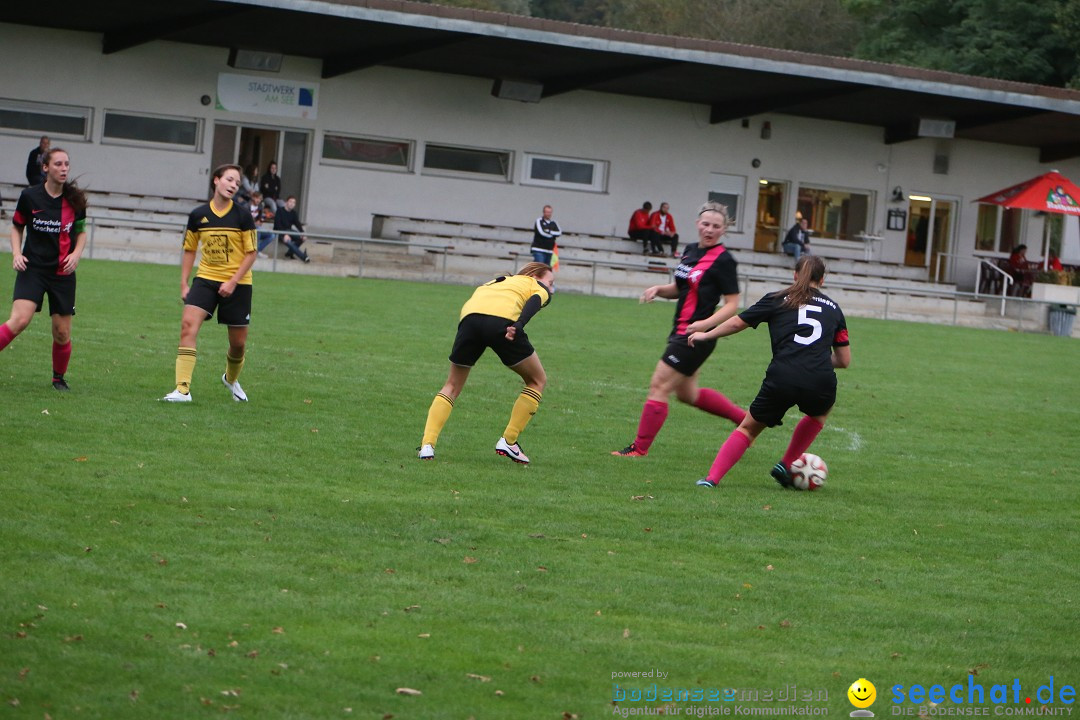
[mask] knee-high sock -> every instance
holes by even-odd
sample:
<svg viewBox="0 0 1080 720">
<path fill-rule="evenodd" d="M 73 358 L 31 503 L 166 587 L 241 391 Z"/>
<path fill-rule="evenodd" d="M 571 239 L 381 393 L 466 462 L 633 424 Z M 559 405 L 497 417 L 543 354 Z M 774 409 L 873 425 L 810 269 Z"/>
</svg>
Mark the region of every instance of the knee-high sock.
<svg viewBox="0 0 1080 720">
<path fill-rule="evenodd" d="M 245 360 L 245 354 L 242 352 L 239 357 L 232 357 L 231 350 L 227 352 L 226 365 L 226 380 L 230 383 L 236 382 L 243 368 Z"/>
<path fill-rule="evenodd" d="M 0 325 L 0 352 L 14 339 L 15 335 L 5 323 Z"/>
<path fill-rule="evenodd" d="M 656 436 L 662 427 L 668 414 L 668 403 L 659 401 L 647 400 L 643 408 L 635 441 L 635 447 L 639 452 L 647 453 Z"/>
<path fill-rule="evenodd" d="M 824 426 L 820 422 L 809 416 L 804 416 L 799 422 L 793 432 L 791 440 L 782 460 L 786 467 L 790 467 L 791 463 L 802 455 L 810 446 Z"/>
<path fill-rule="evenodd" d="M 718 483 L 743 455 L 752 442 L 748 436 L 736 429 L 729 436 L 720 449 L 707 475 L 707 479 L 714 483 Z"/>
<path fill-rule="evenodd" d="M 697 399 L 694 403 L 694 406 L 707 412 L 729 419 L 737 425 L 741 424 L 746 414 L 745 410 L 739 407 L 721 393 L 711 388 L 700 388 Z"/>
<path fill-rule="evenodd" d="M 450 415 L 453 408 L 454 402 L 450 397 L 440 392 L 434 398 L 429 409 L 421 445 L 435 445 L 442 430 Z"/>
<path fill-rule="evenodd" d="M 176 386 L 176 390 L 187 395 L 190 391 L 190 385 L 196 363 L 197 355 L 196 348 L 188 347 L 179 347 L 175 366 Z"/>
<path fill-rule="evenodd" d="M 70 359 L 72 347 L 70 341 L 63 345 L 58 344 L 54 341 L 52 347 L 52 361 L 54 374 L 62 376 L 67 371 Z"/>
<path fill-rule="evenodd" d="M 537 410 L 541 399 L 541 393 L 529 387 L 524 387 L 514 404 L 508 424 L 504 431 L 503 437 L 508 444 L 512 445 L 516 443 L 519 437 Z"/>
</svg>

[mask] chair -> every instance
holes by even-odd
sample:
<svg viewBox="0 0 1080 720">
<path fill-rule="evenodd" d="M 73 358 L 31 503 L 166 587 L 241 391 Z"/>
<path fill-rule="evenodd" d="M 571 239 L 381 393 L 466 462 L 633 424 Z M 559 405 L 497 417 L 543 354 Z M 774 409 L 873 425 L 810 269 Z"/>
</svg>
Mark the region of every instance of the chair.
<svg viewBox="0 0 1080 720">
<path fill-rule="evenodd" d="M 984 265 L 980 274 L 980 281 L 979 294 L 997 295 L 1001 293 L 1004 279 L 1001 273 Z M 995 263 L 994 267 L 1000 267 L 1000 263 Z"/>
</svg>

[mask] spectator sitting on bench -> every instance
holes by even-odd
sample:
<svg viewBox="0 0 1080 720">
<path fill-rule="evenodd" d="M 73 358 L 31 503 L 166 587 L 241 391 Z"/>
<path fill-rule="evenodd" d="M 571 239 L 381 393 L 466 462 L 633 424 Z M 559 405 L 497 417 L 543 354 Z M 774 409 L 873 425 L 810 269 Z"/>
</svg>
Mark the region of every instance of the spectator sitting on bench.
<svg viewBox="0 0 1080 720">
<path fill-rule="evenodd" d="M 782 244 L 782 247 L 786 255 L 792 255 L 797 263 L 802 254 L 810 254 L 809 243 L 808 220 L 801 216 L 787 233 Z"/>
<path fill-rule="evenodd" d="M 640 209 L 635 210 L 631 217 L 628 230 L 628 235 L 631 240 L 643 242 L 643 254 L 649 254 L 651 248 L 654 254 L 660 250 L 659 242 L 656 238 L 650 219 L 652 207 L 651 202 L 645 201 Z"/>
<path fill-rule="evenodd" d="M 274 231 L 297 231 L 293 233 L 279 235 L 279 239 L 289 248 L 285 255 L 286 259 L 298 258 L 306 263 L 310 262 L 310 257 L 299 247 L 307 238 L 302 234 L 305 232 L 295 209 L 297 201 L 295 196 L 291 195 L 286 198 L 284 203 L 279 205 L 274 216 Z"/>
<path fill-rule="evenodd" d="M 663 255 L 662 243 L 666 240 L 670 243 L 672 258 L 678 257 L 678 246 L 679 238 L 673 218 L 669 212 L 669 203 L 662 202 L 658 211 L 653 213 L 650 217 L 650 224 L 655 234 L 654 239 L 654 250 Z"/>
</svg>

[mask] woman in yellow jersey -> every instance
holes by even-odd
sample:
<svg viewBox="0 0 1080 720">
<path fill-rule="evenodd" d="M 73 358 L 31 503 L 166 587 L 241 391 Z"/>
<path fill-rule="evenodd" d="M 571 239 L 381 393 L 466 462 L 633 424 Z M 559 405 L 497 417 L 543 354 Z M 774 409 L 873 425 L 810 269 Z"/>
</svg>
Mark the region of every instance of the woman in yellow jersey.
<svg viewBox="0 0 1080 720">
<path fill-rule="evenodd" d="M 248 399 L 237 380 L 243 366 L 252 299 L 252 266 L 256 259 L 256 232 L 251 213 L 232 201 L 241 183 L 241 168 L 236 165 L 222 165 L 213 172 L 213 196 L 209 202 L 196 208 L 190 215 L 183 243 L 180 295 L 184 305 L 176 367 L 176 388 L 162 399 L 171 402 L 191 402 L 190 385 L 196 361 L 196 341 L 201 325 L 217 311 L 219 324 L 227 325 L 229 345 L 222 382 L 236 401 L 245 403 Z M 201 246 L 201 257 L 194 281 L 189 288 L 189 279 Z"/>
<path fill-rule="evenodd" d="M 497 454 L 522 464 L 530 463 L 518 442 L 518 437 L 537 410 L 546 381 L 545 371 L 524 330 L 525 324 L 542 308 L 550 302 L 553 283 L 553 269 L 545 263 L 533 262 L 527 264 L 515 275 L 499 277 L 477 288 L 461 310 L 457 334 L 449 359 L 451 364 L 446 382 L 431 404 L 418 457 L 423 460 L 434 460 L 434 447 L 473 366 L 487 348 L 491 348 L 507 366 L 521 377 L 525 385 L 514 405 L 508 425 L 494 448 Z"/>
</svg>

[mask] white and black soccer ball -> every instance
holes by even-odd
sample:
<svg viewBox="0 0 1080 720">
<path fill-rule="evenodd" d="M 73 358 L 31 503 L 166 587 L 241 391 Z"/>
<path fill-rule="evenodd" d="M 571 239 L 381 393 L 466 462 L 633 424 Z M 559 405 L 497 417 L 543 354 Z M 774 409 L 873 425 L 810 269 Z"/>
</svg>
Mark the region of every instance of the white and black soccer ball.
<svg viewBox="0 0 1080 720">
<path fill-rule="evenodd" d="M 791 479 L 796 489 L 812 491 L 821 488 L 825 483 L 828 470 L 825 462 L 819 456 L 808 453 L 804 453 L 790 465 L 790 471 Z"/>
</svg>

